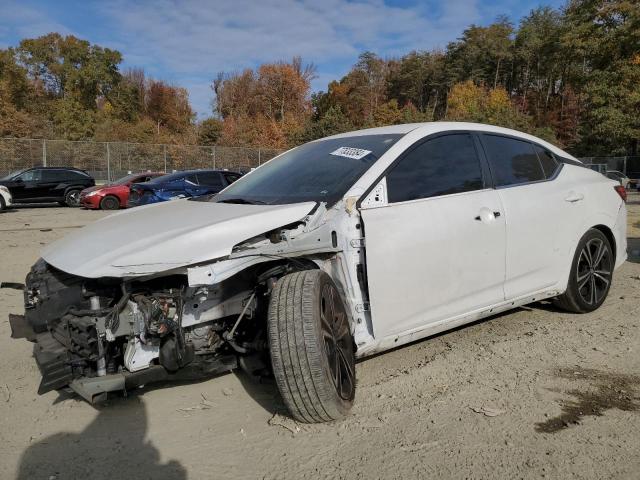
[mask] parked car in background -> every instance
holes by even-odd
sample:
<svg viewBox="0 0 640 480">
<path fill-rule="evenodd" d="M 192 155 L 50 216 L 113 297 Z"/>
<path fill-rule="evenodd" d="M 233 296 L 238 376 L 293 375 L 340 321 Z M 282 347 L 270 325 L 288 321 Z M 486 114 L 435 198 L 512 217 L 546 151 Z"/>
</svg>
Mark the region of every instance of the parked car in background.
<svg viewBox="0 0 640 480">
<path fill-rule="evenodd" d="M 163 175 L 163 173 L 148 172 L 146 173 L 137 173 L 128 175 L 119 179 L 109 184 L 96 186 L 85 189 L 80 194 L 80 205 L 88 209 L 92 209 L 115 210 L 126 207 L 128 202 L 130 190 L 130 186 L 135 183 L 146 182 Z"/>
<path fill-rule="evenodd" d="M 0 185 L 0 211 L 2 211 L 6 209 L 11 206 L 12 202 L 12 196 L 8 188 L 5 186 Z"/>
<path fill-rule="evenodd" d="M 9 317 L 14 336 L 36 339 L 35 356 L 43 376 L 39 393 L 68 386 L 89 401 L 105 399 L 108 391 L 120 391 L 159 381 L 211 376 L 239 366 L 252 375 L 272 375 L 293 418 L 306 423 L 344 418 L 352 406 L 357 388 L 355 360 L 540 300 L 553 299 L 558 307 L 577 314 L 594 311 L 606 300 L 615 270 L 625 262 L 627 246 L 624 188 L 548 142 L 514 130 L 472 123 L 435 122 L 384 127 L 346 133 L 307 143 L 275 157 L 213 197 L 199 201 L 180 200 L 111 215 L 47 246 L 25 281 L 25 317 Z"/>
<path fill-rule="evenodd" d="M 619 171 L 612 170 L 608 170 L 605 174 L 605 176 L 611 179 L 619 182 L 625 189 L 629 189 L 631 184 L 630 179 L 623 173 Z"/>
<path fill-rule="evenodd" d="M 241 177 L 242 173 L 223 170 L 212 170 L 203 169 L 199 170 L 181 171 L 160 177 L 144 183 L 131 184 L 128 206 L 131 207 L 161 202 L 174 199 L 195 197 L 217 193 Z"/>
<path fill-rule="evenodd" d="M 64 167 L 33 167 L 10 174 L 0 180 L 0 185 L 7 187 L 13 198 L 13 203 L 44 203 L 55 202 L 72 207 L 77 207 L 80 203 L 80 193 L 83 189 L 94 186 L 95 182 L 89 173 L 83 170 Z"/>
</svg>

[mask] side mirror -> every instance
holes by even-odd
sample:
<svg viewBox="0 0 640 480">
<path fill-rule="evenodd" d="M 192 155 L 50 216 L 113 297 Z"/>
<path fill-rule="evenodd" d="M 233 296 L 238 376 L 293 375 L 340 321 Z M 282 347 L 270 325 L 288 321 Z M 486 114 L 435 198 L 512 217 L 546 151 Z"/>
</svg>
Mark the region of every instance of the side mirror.
<svg viewBox="0 0 640 480">
<path fill-rule="evenodd" d="M 386 178 L 383 178 L 367 195 L 361 203 L 361 208 L 369 208 L 373 207 L 386 205 L 388 204 L 387 191 Z"/>
</svg>

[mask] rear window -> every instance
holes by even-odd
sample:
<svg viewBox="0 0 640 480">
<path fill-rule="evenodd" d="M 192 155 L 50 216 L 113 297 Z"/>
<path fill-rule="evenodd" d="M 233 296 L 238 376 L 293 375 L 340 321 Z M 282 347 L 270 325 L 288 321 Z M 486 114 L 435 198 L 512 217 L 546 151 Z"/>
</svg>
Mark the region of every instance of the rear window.
<svg viewBox="0 0 640 480">
<path fill-rule="evenodd" d="M 528 142 L 511 138 L 487 134 L 482 134 L 482 141 L 489 161 L 496 186 L 507 186 L 539 181 L 546 178 L 540 162 L 532 144 Z"/>
</svg>

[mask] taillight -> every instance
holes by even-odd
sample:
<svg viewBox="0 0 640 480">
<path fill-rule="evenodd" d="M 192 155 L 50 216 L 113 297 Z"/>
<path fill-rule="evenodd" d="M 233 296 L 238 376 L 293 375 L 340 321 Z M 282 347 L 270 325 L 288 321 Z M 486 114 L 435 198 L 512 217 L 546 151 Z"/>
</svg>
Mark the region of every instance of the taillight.
<svg viewBox="0 0 640 480">
<path fill-rule="evenodd" d="M 613 186 L 615 190 L 624 202 L 628 201 L 627 200 L 627 192 L 624 186 L 620 185 Z"/>
</svg>

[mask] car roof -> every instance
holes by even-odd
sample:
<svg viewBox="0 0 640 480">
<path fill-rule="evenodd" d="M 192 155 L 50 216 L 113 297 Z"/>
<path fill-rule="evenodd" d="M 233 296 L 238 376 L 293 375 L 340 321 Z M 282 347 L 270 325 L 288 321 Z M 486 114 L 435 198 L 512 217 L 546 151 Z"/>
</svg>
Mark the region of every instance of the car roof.
<svg viewBox="0 0 640 480">
<path fill-rule="evenodd" d="M 371 128 L 338 134 L 325 138 L 340 138 L 365 135 L 376 135 L 399 134 L 404 135 L 415 131 L 422 136 L 443 132 L 457 130 L 466 130 L 507 135 L 520 138 L 540 144 L 550 150 L 557 155 L 574 160 L 581 163 L 578 159 L 545 140 L 523 132 L 507 128 L 486 124 L 466 122 L 455 122 L 444 121 L 440 122 L 432 122 L 414 123 Z"/>
<path fill-rule="evenodd" d="M 35 167 L 30 167 L 26 169 L 29 170 L 38 169 L 45 170 L 71 170 L 86 173 L 86 171 L 75 167 L 55 166 L 33 166 Z"/>
</svg>

